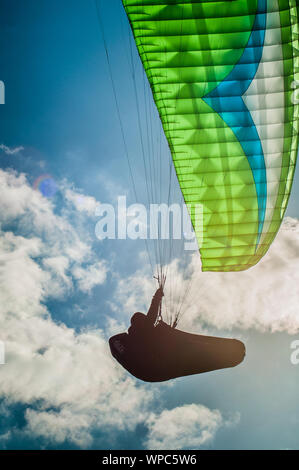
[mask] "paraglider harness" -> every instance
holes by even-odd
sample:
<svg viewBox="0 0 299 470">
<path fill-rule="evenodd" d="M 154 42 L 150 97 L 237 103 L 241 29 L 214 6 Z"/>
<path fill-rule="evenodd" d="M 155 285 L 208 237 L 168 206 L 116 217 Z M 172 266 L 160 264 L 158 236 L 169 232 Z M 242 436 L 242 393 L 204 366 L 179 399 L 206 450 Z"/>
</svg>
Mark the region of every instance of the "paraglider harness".
<svg viewBox="0 0 299 470">
<path fill-rule="evenodd" d="M 116 335 L 109 339 L 109 343 L 112 355 L 121 365 L 137 378 L 150 382 L 156 382 L 163 381 L 178 377 L 206 372 L 218 369 L 233 367 L 242 362 L 245 355 L 245 348 L 242 342 L 234 339 L 224 338 L 219 338 L 188 333 L 175 329 L 175 324 L 171 326 L 164 322 L 162 316 L 162 299 L 164 295 L 163 288 L 165 284 L 159 283 L 159 287 L 154 295 L 147 315 L 137 311 L 131 318 L 131 325 L 126 333 Z"/>
</svg>

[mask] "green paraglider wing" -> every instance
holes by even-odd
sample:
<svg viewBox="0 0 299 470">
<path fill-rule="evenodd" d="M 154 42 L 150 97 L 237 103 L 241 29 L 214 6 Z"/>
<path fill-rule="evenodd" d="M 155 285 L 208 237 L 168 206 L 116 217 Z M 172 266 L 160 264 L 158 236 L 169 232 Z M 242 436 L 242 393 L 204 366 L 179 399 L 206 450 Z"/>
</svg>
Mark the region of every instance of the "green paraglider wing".
<svg viewBox="0 0 299 470">
<path fill-rule="evenodd" d="M 292 183 L 298 147 L 298 106 L 294 91 L 298 71 L 298 8 L 295 0 L 236 0 L 232 1 L 172 0 L 123 0 L 143 65 L 150 83 L 170 149 L 183 196 L 187 205 L 203 204 L 203 227 L 197 225 L 194 210 L 189 211 L 198 240 L 202 240 L 200 250 L 203 271 L 241 271 L 255 265 L 267 251 L 279 228 L 286 209 Z"/>
</svg>

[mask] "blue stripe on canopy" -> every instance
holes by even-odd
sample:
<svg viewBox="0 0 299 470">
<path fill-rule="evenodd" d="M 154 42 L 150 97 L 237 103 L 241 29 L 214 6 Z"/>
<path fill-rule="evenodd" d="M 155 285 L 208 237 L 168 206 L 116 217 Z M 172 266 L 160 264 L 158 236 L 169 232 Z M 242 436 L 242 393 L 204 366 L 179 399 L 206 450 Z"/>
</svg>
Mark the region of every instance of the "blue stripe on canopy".
<svg viewBox="0 0 299 470">
<path fill-rule="evenodd" d="M 238 62 L 230 73 L 216 88 L 206 95 L 203 99 L 209 106 L 215 110 L 232 130 L 240 143 L 247 158 L 252 171 L 257 193 L 258 203 L 258 216 L 259 214 L 257 247 L 259 242 L 263 228 L 265 216 L 267 199 L 267 181 L 264 155 L 261 142 L 254 122 L 250 113 L 242 98 L 253 80 L 262 57 L 265 35 L 267 11 L 267 0 L 258 0 L 257 10 L 255 19 L 250 37 L 242 55 Z"/>
</svg>

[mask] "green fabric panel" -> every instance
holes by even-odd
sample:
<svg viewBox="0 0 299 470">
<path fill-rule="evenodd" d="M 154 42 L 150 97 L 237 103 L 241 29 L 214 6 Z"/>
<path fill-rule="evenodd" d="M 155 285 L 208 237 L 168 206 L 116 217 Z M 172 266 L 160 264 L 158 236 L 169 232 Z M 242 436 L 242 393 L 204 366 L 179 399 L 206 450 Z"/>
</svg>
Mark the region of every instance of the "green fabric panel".
<svg viewBox="0 0 299 470">
<path fill-rule="evenodd" d="M 286 93 L 286 103 L 284 137 L 284 157 L 276 206 L 268 232 L 257 250 L 258 218 L 258 207 L 256 190 L 251 169 L 241 145 L 233 131 L 224 121 L 202 98 L 217 87 L 229 74 L 242 55 L 250 36 L 256 13 L 257 0 L 214 1 L 184 0 L 122 0 L 130 22 L 141 59 L 148 77 L 169 145 L 178 178 L 186 204 L 203 203 L 203 241 L 200 249 L 203 271 L 237 271 L 247 269 L 257 263 L 267 250 L 279 227 L 287 202 L 292 180 L 298 143 L 294 125 L 296 108 L 291 101 L 292 92 L 290 85 L 294 77 L 294 14 L 290 15 L 295 0 L 279 0 L 284 61 L 285 89 L 290 91 Z M 194 214 L 191 210 L 191 218 L 196 232 Z M 202 233 L 197 233 L 199 241 Z"/>
</svg>

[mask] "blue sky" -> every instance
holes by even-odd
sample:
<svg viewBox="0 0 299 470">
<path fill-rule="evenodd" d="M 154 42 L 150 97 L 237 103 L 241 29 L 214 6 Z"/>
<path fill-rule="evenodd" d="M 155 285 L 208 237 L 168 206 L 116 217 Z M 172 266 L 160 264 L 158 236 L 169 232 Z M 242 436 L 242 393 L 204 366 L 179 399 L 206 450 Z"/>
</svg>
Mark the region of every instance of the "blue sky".
<svg viewBox="0 0 299 470">
<path fill-rule="evenodd" d="M 299 209 L 298 204 L 299 186 L 297 173 L 287 214 L 288 218 L 269 253 L 257 267 L 243 274 L 233 275 L 194 272 L 195 292 L 190 296 L 181 328 L 239 337 L 245 341 L 247 348 L 246 361 L 236 369 L 179 379 L 169 384 L 144 384 L 125 373 L 110 357 L 107 342 L 108 335 L 124 330 L 133 311 L 145 309 L 155 288 L 142 243 L 125 240 L 100 242 L 95 235 L 96 218 L 94 212 L 97 202 L 114 202 L 118 195 L 127 195 L 130 202 L 135 202 L 112 91 L 110 78 L 94 2 L 81 0 L 48 2 L 0 0 L 0 79 L 5 82 L 6 104 L 0 106 L 1 224 L 2 278 L 0 338 L 6 345 L 6 364 L 0 367 L 0 446 L 7 449 L 48 448 L 109 448 L 124 449 L 141 448 L 298 449 L 298 410 L 299 367 L 290 364 L 291 342 L 298 337 L 299 255 Z M 142 200 L 143 183 L 138 124 L 130 66 L 129 30 L 120 0 L 101 1 L 101 10 L 126 138 L 138 191 Z M 50 174 L 57 190 L 53 198 L 45 197 L 34 184 L 44 174 Z M 138 71 L 137 80 L 138 94 L 144 86 L 136 52 L 133 48 L 133 59 Z M 161 147 L 167 161 L 169 157 L 165 141 L 162 136 Z M 173 266 L 173 272 L 183 284 L 178 267 Z M 153 110 L 154 129 L 160 129 Z M 167 190 L 167 176 L 163 180 L 163 190 Z M 198 258 L 193 256 L 192 265 L 198 264 Z"/>
</svg>

